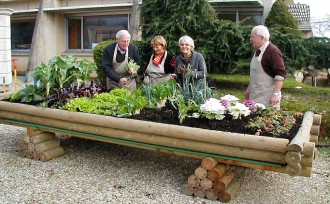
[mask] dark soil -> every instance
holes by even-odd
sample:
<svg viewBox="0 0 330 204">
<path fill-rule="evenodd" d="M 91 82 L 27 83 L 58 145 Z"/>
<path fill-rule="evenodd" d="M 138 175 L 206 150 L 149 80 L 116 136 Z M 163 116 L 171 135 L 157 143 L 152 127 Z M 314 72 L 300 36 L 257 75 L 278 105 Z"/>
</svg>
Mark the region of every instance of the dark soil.
<svg viewBox="0 0 330 204">
<path fill-rule="evenodd" d="M 246 117 L 240 120 L 234 120 L 227 116 L 222 120 L 211 120 L 204 118 L 186 118 L 181 125 L 179 122 L 177 110 L 168 105 L 160 109 L 155 109 L 147 108 L 140 111 L 140 114 L 130 116 L 129 118 L 132 119 L 148 121 L 169 124 L 185 126 L 213 130 L 238 133 L 255 135 L 255 132 L 245 127 L 248 123 L 248 121 L 253 117 L 251 116 Z M 297 122 L 293 128 L 287 134 L 283 134 L 279 136 L 275 136 L 278 138 L 285 138 L 291 141 L 298 131 L 302 121 L 302 118 L 297 118 Z M 271 133 L 266 134 L 266 133 L 261 135 L 263 136 L 275 137 Z"/>
</svg>

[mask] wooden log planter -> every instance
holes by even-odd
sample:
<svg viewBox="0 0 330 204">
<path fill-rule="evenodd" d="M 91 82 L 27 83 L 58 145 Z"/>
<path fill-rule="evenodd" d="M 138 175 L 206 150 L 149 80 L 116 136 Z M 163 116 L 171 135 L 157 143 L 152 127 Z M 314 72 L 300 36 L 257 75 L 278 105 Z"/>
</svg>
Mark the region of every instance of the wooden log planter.
<svg viewBox="0 0 330 204">
<path fill-rule="evenodd" d="M 310 141 L 310 133 L 312 126 L 320 126 L 320 116 L 309 112 L 305 112 L 303 123 L 298 133 L 291 143 L 286 139 L 267 137 L 210 130 L 157 123 L 145 121 L 121 118 L 76 112 L 72 112 L 56 109 L 37 107 L 29 105 L 0 101 L 0 118 L 2 123 L 10 124 L 20 126 L 38 128 L 45 131 L 63 133 L 78 137 L 112 143 L 175 154 L 197 158 L 212 157 L 218 162 L 234 165 L 286 173 L 293 175 L 310 176 L 311 158 L 314 157 L 315 147 Z M 298 164 L 302 165 L 302 170 L 292 173 L 292 167 L 296 167 Z M 302 156 L 299 160 L 299 152 Z"/>
<path fill-rule="evenodd" d="M 48 135 L 52 133 L 62 133 L 77 137 L 128 146 L 194 158 L 202 159 L 201 166 L 197 168 L 194 174 L 188 178 L 188 182 L 182 188 L 182 192 L 186 194 L 226 202 L 230 201 L 239 187 L 239 183 L 231 172 L 229 165 L 240 166 L 255 169 L 259 169 L 283 173 L 293 176 L 300 176 L 311 177 L 313 162 L 316 156 L 316 147 L 321 121 L 321 116 L 310 112 L 306 112 L 301 126 L 297 134 L 291 142 L 287 139 L 267 137 L 195 128 L 122 118 L 76 112 L 71 112 L 63 110 L 37 107 L 29 105 L 0 101 L 0 123 L 18 126 L 27 127 L 27 136 L 23 138 L 21 146 L 20 155 L 45 161 L 65 153 L 58 141 L 51 137 L 41 142 L 36 139 L 42 135 Z"/>
</svg>

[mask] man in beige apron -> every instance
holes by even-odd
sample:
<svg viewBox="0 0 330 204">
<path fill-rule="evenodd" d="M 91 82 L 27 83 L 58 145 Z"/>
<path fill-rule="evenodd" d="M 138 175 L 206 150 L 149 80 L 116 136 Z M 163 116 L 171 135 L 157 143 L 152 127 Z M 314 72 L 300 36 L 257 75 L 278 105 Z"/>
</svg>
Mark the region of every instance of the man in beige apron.
<svg viewBox="0 0 330 204">
<path fill-rule="evenodd" d="M 141 64 L 139 56 L 138 48 L 134 45 L 130 44 L 130 40 L 131 36 L 127 30 L 120 30 L 116 35 L 117 42 L 109 45 L 104 48 L 103 54 L 102 65 L 104 72 L 107 77 L 107 89 L 110 90 L 116 88 L 126 88 L 130 90 L 136 89 L 136 82 L 135 78 L 136 72 L 126 69 L 126 65 L 128 64 L 129 60 L 134 60 L 141 68 Z"/>
<path fill-rule="evenodd" d="M 251 61 L 250 66 L 250 80 L 249 85 L 246 91 L 246 98 L 265 105 L 272 104 L 276 110 L 280 110 L 281 90 L 286 74 L 283 57 L 279 49 L 273 44 L 269 42 L 269 33 L 268 29 L 264 26 L 255 26 L 252 30 L 250 40 L 252 44 L 256 51 Z"/>
<path fill-rule="evenodd" d="M 112 60 L 113 69 L 116 73 L 122 77 L 119 82 L 119 83 L 116 82 L 107 78 L 107 89 L 120 88 L 126 88 L 130 90 L 135 90 L 136 88 L 136 82 L 135 78 L 131 77 L 131 76 L 125 67 L 128 63 L 128 51 L 126 51 L 125 55 L 125 59 L 123 62 L 119 63 L 116 61 L 117 52 L 114 52 L 114 54 Z M 118 48 L 118 44 L 116 44 L 115 50 L 119 49 Z M 134 74 L 136 73 L 131 73 Z"/>
</svg>

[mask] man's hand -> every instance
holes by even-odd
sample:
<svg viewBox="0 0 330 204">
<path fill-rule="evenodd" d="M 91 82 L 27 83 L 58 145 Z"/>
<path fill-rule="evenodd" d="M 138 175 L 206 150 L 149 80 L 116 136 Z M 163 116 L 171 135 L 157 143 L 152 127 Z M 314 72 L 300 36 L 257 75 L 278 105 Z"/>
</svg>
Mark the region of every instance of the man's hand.
<svg viewBox="0 0 330 204">
<path fill-rule="evenodd" d="M 129 69 L 128 72 L 130 75 L 135 75 L 136 73 L 137 72 L 132 69 Z"/>
<path fill-rule="evenodd" d="M 126 85 L 128 83 L 128 79 L 126 78 L 121 78 L 119 81 L 120 84 L 122 85 Z"/>
</svg>

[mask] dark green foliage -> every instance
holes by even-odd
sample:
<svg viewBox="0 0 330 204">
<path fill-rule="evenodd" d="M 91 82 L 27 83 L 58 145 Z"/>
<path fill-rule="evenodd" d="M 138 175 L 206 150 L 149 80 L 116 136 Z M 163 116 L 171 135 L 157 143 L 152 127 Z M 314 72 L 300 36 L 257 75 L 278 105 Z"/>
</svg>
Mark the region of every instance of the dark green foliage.
<svg viewBox="0 0 330 204">
<path fill-rule="evenodd" d="M 178 50 L 178 41 L 180 37 L 186 34 L 191 36 L 193 38 L 197 38 L 196 34 L 203 32 L 203 28 L 208 25 L 210 21 L 216 19 L 216 15 L 214 10 L 210 4 L 206 1 L 202 0 L 187 0 L 183 1 L 171 0 L 144 0 L 141 6 L 141 14 L 142 34 L 144 41 L 150 41 L 156 35 L 163 35 L 168 42 L 169 46 L 169 50 Z"/>
<path fill-rule="evenodd" d="M 290 33 L 285 34 L 279 31 L 274 29 L 275 30 L 271 30 L 271 40 L 282 52 L 284 56 L 284 59 L 287 70 L 291 73 L 295 72 L 294 71 L 306 66 L 309 60 L 309 51 L 304 45 L 304 41 L 307 39 L 305 39 L 299 35 Z"/>
<path fill-rule="evenodd" d="M 298 29 L 298 22 L 289 11 L 287 5 L 285 5 L 282 1 L 278 0 L 272 5 L 272 6 L 271 10 L 269 14 L 265 21 L 265 25 L 270 28 L 275 28 L 279 30 L 283 33 L 290 33 L 301 34 L 301 33 Z"/>
<path fill-rule="evenodd" d="M 36 102 L 40 102 L 44 100 L 45 99 L 44 96 L 43 89 L 38 88 L 36 85 L 31 85 L 33 84 L 29 85 L 15 93 L 10 96 L 10 101 L 16 102 L 27 103 Z"/>
<path fill-rule="evenodd" d="M 316 69 L 329 68 L 330 66 L 330 39 L 325 37 L 312 37 L 314 38 L 305 39 L 304 41 L 304 45 L 309 52 L 308 60 L 306 61 L 307 65 L 313 65 Z"/>
</svg>

